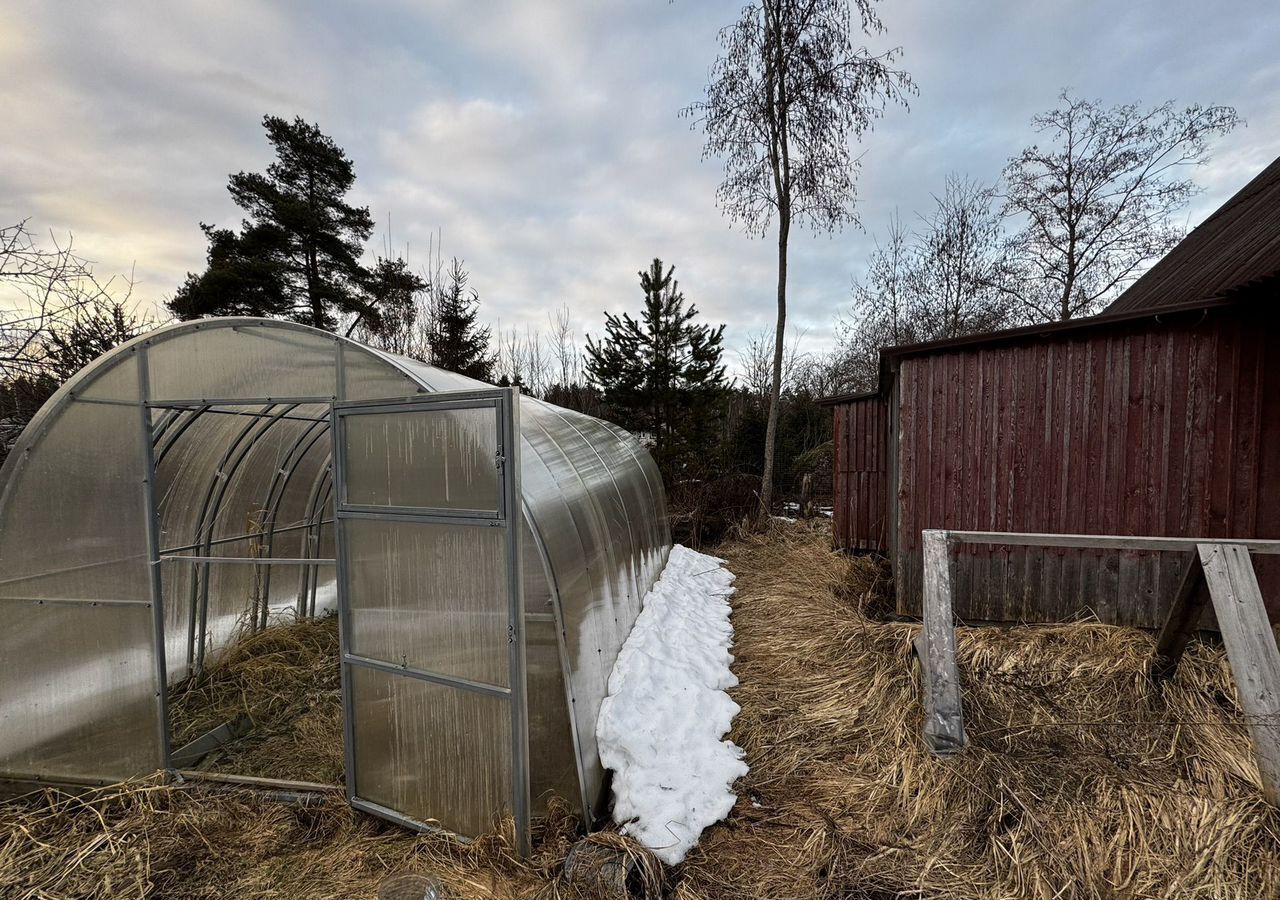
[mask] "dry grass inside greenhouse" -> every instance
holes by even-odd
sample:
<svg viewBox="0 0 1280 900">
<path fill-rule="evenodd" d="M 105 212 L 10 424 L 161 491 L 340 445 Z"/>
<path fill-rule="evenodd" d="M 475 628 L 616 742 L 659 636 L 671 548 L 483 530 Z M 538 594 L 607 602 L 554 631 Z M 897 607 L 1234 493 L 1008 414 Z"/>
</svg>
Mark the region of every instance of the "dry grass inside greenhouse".
<svg viewBox="0 0 1280 900">
<path fill-rule="evenodd" d="M 718 550 L 738 576 L 734 615 L 740 712 L 730 737 L 745 749 L 752 771 L 737 787 L 739 802 L 727 820 L 709 830 L 683 865 L 662 875 L 649 869 L 639 883 L 677 898 L 751 898 L 1260 897 L 1280 895 L 1280 816 L 1262 800 L 1258 773 L 1225 657 L 1214 645 L 1194 643 L 1173 680 L 1160 689 L 1148 676 L 1153 638 L 1139 630 L 1093 624 L 959 630 L 971 743 L 962 756 L 940 761 L 921 747 L 919 681 L 910 650 L 918 625 L 878 621 L 867 614 L 880 599 L 884 575 L 874 563 L 831 552 L 828 532 L 799 525 L 730 541 Z M 31 897 L 371 896 L 388 874 L 430 873 L 458 898 L 583 896 L 581 885 L 564 879 L 564 860 L 582 827 L 565 803 L 535 821 L 531 856 L 519 859 L 510 822 L 466 845 L 434 833 L 415 835 L 349 809 L 337 792 L 302 806 L 227 785 L 136 782 L 80 796 L 39 794 L 0 807 L 0 881 Z M 304 682 L 315 660 L 296 646 L 327 627 L 323 623 L 290 625 L 247 640 L 224 659 L 229 668 L 272 656 L 294 661 Z M 607 832 L 595 840 L 627 846 Z"/>
</svg>

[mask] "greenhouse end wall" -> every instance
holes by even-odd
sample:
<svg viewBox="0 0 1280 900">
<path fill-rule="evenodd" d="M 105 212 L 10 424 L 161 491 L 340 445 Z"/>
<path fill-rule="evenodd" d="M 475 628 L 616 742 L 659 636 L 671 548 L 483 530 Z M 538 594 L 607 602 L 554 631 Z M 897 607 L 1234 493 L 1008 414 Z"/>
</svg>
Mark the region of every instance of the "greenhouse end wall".
<svg viewBox="0 0 1280 900">
<path fill-rule="evenodd" d="M 7 621 L 0 643 L 0 776 L 57 781 L 110 781 L 162 768 L 166 760 L 165 688 L 216 657 L 247 613 L 262 623 L 291 611 L 318 613 L 334 604 L 334 565 L 243 564 L 245 559 L 332 560 L 336 554 L 329 412 L 335 402 L 424 397 L 440 392 L 484 390 L 490 386 L 310 328 L 265 320 L 231 319 L 186 323 L 155 331 L 105 355 L 68 382 L 32 421 L 0 473 L 0 606 Z M 575 805 L 596 806 L 603 781 L 593 729 L 612 663 L 671 548 L 661 480 L 646 450 L 631 436 L 606 422 L 522 396 L 519 402 L 519 515 L 525 618 L 533 793 L 575 791 Z"/>
</svg>

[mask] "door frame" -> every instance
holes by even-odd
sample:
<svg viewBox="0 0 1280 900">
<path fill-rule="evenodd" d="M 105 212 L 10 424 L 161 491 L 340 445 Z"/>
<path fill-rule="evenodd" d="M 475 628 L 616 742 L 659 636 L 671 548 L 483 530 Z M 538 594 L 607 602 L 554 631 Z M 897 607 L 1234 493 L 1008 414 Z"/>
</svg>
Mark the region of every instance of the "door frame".
<svg viewBox="0 0 1280 900">
<path fill-rule="evenodd" d="M 517 850 L 523 857 L 529 853 L 530 790 L 529 747 L 521 540 L 519 393 L 514 387 L 482 390 L 439 392 L 409 398 L 333 402 L 331 428 L 335 521 L 335 540 L 343 716 L 344 720 L 345 788 L 348 801 L 353 807 L 419 831 L 441 830 L 404 813 L 361 798 L 356 780 L 355 743 L 360 738 L 355 728 L 350 667 L 369 668 L 465 690 L 508 699 L 511 719 L 511 811 L 515 819 Z M 508 688 L 502 688 L 440 673 L 415 670 L 351 654 L 349 646 L 350 598 L 347 522 L 356 519 L 505 528 L 508 617 Z M 359 415 L 493 407 L 496 416 L 497 456 L 494 462 L 500 473 L 499 509 L 492 511 L 464 510 L 348 504 L 345 450 L 346 420 Z"/>
</svg>

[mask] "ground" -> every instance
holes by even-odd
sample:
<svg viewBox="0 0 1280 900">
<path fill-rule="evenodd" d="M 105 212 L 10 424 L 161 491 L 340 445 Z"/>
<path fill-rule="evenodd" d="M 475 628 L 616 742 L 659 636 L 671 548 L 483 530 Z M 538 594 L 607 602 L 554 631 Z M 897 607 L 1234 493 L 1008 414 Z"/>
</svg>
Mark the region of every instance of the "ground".
<svg viewBox="0 0 1280 900">
<path fill-rule="evenodd" d="M 780 523 L 769 534 L 735 538 L 715 550 L 738 576 L 734 601 L 736 700 L 742 707 L 729 738 L 744 748 L 751 772 L 737 784 L 738 802 L 726 821 L 709 829 L 681 866 L 665 872 L 660 889 L 677 900 L 769 898 L 1264 897 L 1280 896 L 1280 816 L 1262 800 L 1250 744 L 1223 655 L 1210 645 L 1194 644 L 1174 680 L 1161 688 L 1147 678 L 1153 639 L 1135 630 L 1084 623 L 1045 627 L 962 629 L 958 638 L 971 746 L 955 760 L 938 761 L 920 748 L 920 693 L 909 646 L 919 625 L 879 621 L 869 615 L 882 600 L 882 569 L 872 561 L 834 554 L 824 529 Z M 247 791 L 141 782 L 107 789 L 76 799 L 47 794 L 0 806 L 0 897 L 370 897 L 390 872 L 426 871 L 442 879 L 449 897 L 551 897 L 570 891 L 559 876 L 577 824 L 565 815 L 541 823 L 533 860 L 518 862 L 504 833 L 489 834 L 469 845 L 411 835 L 349 810 L 337 795 L 310 807 L 291 806 Z M 626 845 L 608 832 L 597 841 Z"/>
</svg>

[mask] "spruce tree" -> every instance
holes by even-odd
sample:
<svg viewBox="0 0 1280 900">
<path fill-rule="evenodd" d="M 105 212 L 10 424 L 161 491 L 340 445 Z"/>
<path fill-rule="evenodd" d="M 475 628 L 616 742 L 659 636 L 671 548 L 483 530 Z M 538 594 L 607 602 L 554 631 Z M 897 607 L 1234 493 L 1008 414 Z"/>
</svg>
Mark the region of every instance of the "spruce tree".
<svg viewBox="0 0 1280 900">
<path fill-rule="evenodd" d="M 479 299 L 478 294 L 467 286 L 469 275 L 460 260 L 454 257 L 446 275 L 431 286 L 434 308 L 434 324 L 429 337 L 430 360 L 433 365 L 482 381 L 489 381 L 495 361 L 489 351 L 491 333 L 489 327 L 479 327 L 477 323 Z"/>
<path fill-rule="evenodd" d="M 169 303 L 170 310 L 183 320 L 213 315 L 255 315 L 284 318 L 332 330 L 339 314 L 355 314 L 374 325 L 378 316 L 370 292 L 369 273 L 359 262 L 373 225 L 368 208 L 352 206 L 345 199 L 355 180 L 352 163 L 332 139 L 299 117 L 291 121 L 267 115 L 262 122 L 277 156 L 265 173 L 240 173 L 229 177 L 228 188 L 236 205 L 246 212 L 240 233 L 201 224 L 209 244 L 207 269 L 200 275 L 190 274 Z"/>
<path fill-rule="evenodd" d="M 625 312 L 620 317 L 606 311 L 605 337 L 598 342 L 588 337 L 586 368 L 591 384 L 602 392 L 606 413 L 623 426 L 648 438 L 663 475 L 673 476 L 694 456 L 707 456 L 714 440 L 717 404 L 725 389 L 725 367 L 721 364 L 723 327 L 697 323 L 697 306 L 687 303 L 674 278 L 674 265 L 664 269 L 661 259 L 654 258 L 649 270 L 638 272 L 645 303 L 638 321 Z"/>
</svg>

